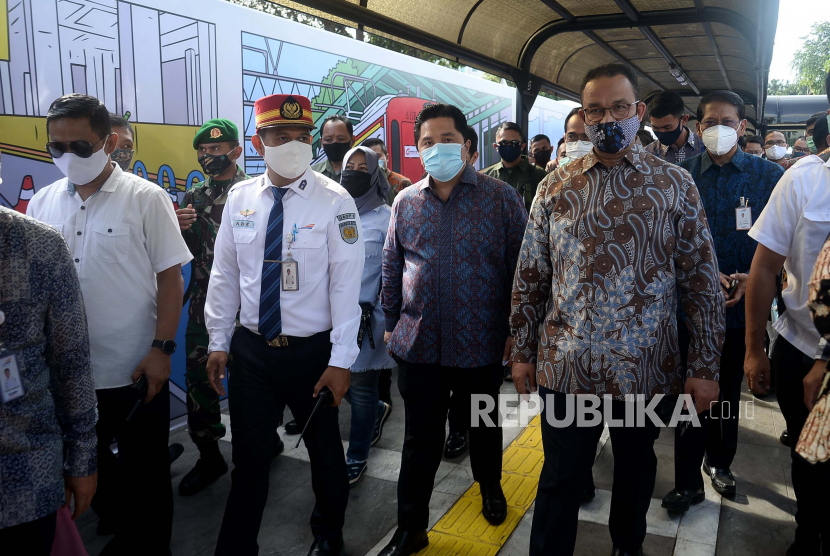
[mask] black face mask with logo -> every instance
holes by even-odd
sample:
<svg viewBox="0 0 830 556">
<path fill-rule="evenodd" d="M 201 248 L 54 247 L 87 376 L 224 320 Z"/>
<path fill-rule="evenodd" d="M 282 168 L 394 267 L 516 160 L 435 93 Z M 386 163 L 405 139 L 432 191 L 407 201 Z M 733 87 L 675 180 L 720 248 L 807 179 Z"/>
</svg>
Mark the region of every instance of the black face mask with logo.
<svg viewBox="0 0 830 556">
<path fill-rule="evenodd" d="M 323 144 L 323 148 L 329 161 L 336 163 L 340 163 L 344 160 L 345 155 L 351 148 L 351 142 L 336 142 L 336 143 Z"/>
<path fill-rule="evenodd" d="M 206 154 L 199 157 L 198 160 L 205 174 L 211 177 L 215 177 L 221 175 L 230 167 L 233 162 L 229 155 L 230 153 L 222 155 L 216 155 Z"/>
</svg>

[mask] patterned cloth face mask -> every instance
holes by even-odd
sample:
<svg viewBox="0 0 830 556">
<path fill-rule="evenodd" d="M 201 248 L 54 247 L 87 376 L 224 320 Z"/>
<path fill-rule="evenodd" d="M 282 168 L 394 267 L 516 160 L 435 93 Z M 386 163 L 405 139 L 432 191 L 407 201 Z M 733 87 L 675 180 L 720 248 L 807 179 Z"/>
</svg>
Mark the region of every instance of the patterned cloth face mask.
<svg viewBox="0 0 830 556">
<path fill-rule="evenodd" d="M 112 160 L 120 166 L 122 170 L 127 171 L 129 167 L 133 157 L 134 153 L 133 149 L 126 149 L 116 148 L 112 154 L 110 155 Z"/>
<path fill-rule="evenodd" d="M 585 125 L 586 133 L 595 147 L 602 152 L 610 154 L 615 154 L 627 148 L 633 141 L 640 126 L 640 121 L 636 114 L 626 120 L 606 122 L 594 125 Z"/>
</svg>

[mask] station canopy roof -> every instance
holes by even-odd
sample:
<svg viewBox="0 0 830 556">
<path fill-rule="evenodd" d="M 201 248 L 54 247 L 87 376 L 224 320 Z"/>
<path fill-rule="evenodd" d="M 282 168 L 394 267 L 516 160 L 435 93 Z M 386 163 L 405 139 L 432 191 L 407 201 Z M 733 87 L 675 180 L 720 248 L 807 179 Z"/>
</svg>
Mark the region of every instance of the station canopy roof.
<svg viewBox="0 0 830 556">
<path fill-rule="evenodd" d="M 763 109 L 778 13 L 778 0 L 307 0 L 270 0 L 275 3 L 322 18 L 332 20 L 407 44 L 506 78 L 534 95 L 539 88 L 579 102 L 578 91 L 588 69 L 616 60 L 629 64 L 639 73 L 642 100 L 655 92 L 672 89 L 682 95 L 691 114 L 695 112 L 700 96 L 712 90 L 729 89 L 739 94 L 747 104 L 747 118 L 754 123 Z"/>
</svg>

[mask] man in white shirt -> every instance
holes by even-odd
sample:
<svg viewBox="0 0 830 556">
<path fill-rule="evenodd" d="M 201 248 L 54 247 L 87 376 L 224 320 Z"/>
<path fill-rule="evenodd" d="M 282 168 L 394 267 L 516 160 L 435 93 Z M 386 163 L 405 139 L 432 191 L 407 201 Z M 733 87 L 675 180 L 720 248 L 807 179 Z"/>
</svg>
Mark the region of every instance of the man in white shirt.
<svg viewBox="0 0 830 556">
<path fill-rule="evenodd" d="M 808 303 L 810 277 L 823 243 L 830 232 L 830 159 L 813 155 L 804 157 L 785 173 L 774 190 L 766 207 L 748 234 L 759 242 L 751 267 L 746 295 L 746 346 L 745 371 L 748 387 L 759 395 L 769 391 L 770 365 L 776 374 L 777 398 L 789 431 L 792 460 L 792 482 L 797 501 L 795 541 L 787 552 L 788 556 L 818 554 L 822 543 L 825 551 L 830 543 L 830 522 L 827 518 L 827 500 L 830 493 L 830 468 L 826 465 L 809 463 L 795 453 L 795 447 L 818 391 L 827 362 L 820 346 L 821 338 L 812 321 Z M 783 266 L 787 273 L 787 289 L 782 293 L 786 310 L 774 326 L 779 333 L 770 360 L 764 350 L 764 331 L 776 288 L 775 278 Z"/>
<path fill-rule="evenodd" d="M 96 497 L 92 505 L 98 514 L 115 520 L 116 537 L 104 548 L 103 555 L 168 555 L 172 528 L 173 503 L 169 469 L 168 435 L 169 429 L 169 376 L 183 294 L 181 266 L 192 258 L 179 231 L 173 207 L 163 189 L 133 174 L 126 173 L 110 159 L 118 138 L 111 130 L 109 113 L 102 101 L 86 95 L 68 94 L 55 100 L 47 113 L 48 151 L 66 177 L 38 191 L 28 205 L 27 214 L 55 228 L 64 234 L 78 273 L 88 322 L 91 358 L 99 412 L 98 425 L 99 491 L 104 498 Z M 124 422 L 137 401 L 131 385 L 145 376 L 148 390 L 144 402 L 130 422 Z M 109 448 L 114 439 L 119 445 L 117 460 Z"/>
<path fill-rule="evenodd" d="M 204 317 L 210 338 L 207 372 L 213 388 L 224 396 L 222 381 L 230 355 L 229 403 L 233 452 L 232 485 L 215 554 L 241 556 L 258 554 L 257 537 L 269 489 L 269 471 L 273 453 L 273 433 L 287 404 L 300 426 L 308 423 L 304 438 L 311 462 L 312 486 L 318 499 L 310 523 L 315 538 L 309 556 L 339 555 L 343 547 L 342 530 L 349 489 L 336 409 L 350 384 L 349 368 L 358 356 L 357 336 L 361 314 L 359 299 L 364 256 L 360 221 L 354 200 L 340 185 L 310 169 L 313 122 L 310 101 L 302 96 L 272 95 L 255 101 L 256 132 L 251 143 L 267 165 L 267 174 L 238 183 L 229 191 L 217 237 Z M 322 387 L 332 390 L 333 404 L 319 408 L 309 423 L 309 419 Z M 241 327 L 235 329 L 237 313 Z"/>
</svg>

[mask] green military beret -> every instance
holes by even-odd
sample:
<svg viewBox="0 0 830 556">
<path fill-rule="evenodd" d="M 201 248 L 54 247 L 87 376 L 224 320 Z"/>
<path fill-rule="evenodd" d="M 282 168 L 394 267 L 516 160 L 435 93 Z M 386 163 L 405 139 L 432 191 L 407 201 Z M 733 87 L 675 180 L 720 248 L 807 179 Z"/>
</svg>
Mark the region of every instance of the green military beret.
<svg viewBox="0 0 830 556">
<path fill-rule="evenodd" d="M 198 144 L 232 141 L 238 141 L 238 129 L 234 123 L 226 119 L 211 119 L 203 124 L 195 136 L 193 142 L 194 149 L 198 149 Z"/>
</svg>

